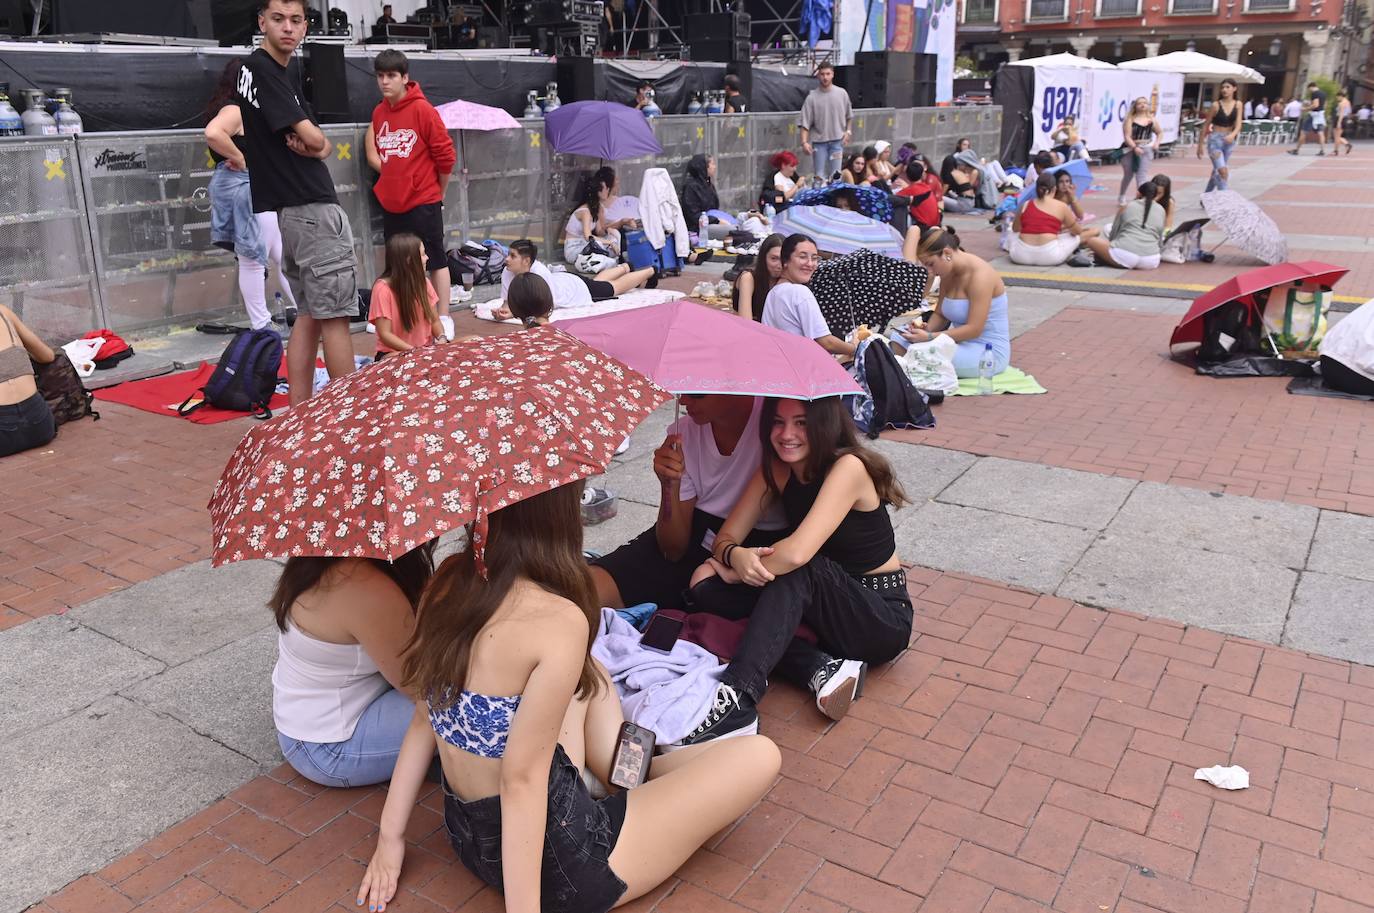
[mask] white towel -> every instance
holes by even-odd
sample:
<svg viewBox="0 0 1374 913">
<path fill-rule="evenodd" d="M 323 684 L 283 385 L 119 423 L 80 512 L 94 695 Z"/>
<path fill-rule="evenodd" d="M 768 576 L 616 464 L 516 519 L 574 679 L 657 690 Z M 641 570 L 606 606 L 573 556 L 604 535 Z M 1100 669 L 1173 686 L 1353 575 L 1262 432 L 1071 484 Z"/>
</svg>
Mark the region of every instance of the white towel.
<svg viewBox="0 0 1374 913">
<path fill-rule="evenodd" d="M 655 250 L 662 250 L 668 236 L 672 236 L 678 256 L 685 259 L 691 250 L 687 224 L 671 178 L 665 168 L 650 168 L 644 174 L 639 198 L 641 219 L 646 237 Z"/>
<path fill-rule="evenodd" d="M 683 640 L 678 640 L 670 653 L 664 654 L 644 648 L 640 642 L 640 633 L 612 609 L 603 607 L 600 628 L 591 653 L 608 671 L 620 697 L 626 718 L 637 725 L 654 731 L 659 744 L 676 743 L 698 726 L 710 709 L 724 668 L 713 654 L 696 644 Z"/>
</svg>

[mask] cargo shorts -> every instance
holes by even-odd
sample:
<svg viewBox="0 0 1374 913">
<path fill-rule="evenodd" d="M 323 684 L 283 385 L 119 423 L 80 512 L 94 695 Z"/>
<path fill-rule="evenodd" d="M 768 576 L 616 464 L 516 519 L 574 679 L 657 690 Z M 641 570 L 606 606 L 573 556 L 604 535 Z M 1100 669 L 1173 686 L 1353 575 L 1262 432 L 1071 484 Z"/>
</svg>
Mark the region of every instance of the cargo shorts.
<svg viewBox="0 0 1374 913">
<path fill-rule="evenodd" d="M 336 203 L 311 203 L 281 208 L 277 213 L 282 239 L 282 271 L 290 285 L 298 306 L 305 314 L 317 320 L 358 316 L 358 297 L 353 234 L 344 210 Z"/>
</svg>

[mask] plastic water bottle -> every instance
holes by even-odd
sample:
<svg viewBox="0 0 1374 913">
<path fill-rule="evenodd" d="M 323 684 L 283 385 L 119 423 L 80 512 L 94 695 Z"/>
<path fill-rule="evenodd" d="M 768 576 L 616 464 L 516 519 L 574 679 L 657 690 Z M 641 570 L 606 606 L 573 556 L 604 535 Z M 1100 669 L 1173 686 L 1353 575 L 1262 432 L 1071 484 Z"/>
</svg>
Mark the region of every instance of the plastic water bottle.
<svg viewBox="0 0 1374 913">
<path fill-rule="evenodd" d="M 18 112 L 13 106 L 9 97 L 9 83 L 0 83 L 0 136 L 22 136 L 24 132 L 24 125 Z"/>
<path fill-rule="evenodd" d="M 699 216 L 698 229 L 698 243 L 704 247 L 709 237 L 709 216 L 703 211 Z"/>
<path fill-rule="evenodd" d="M 764 205 L 764 214 L 770 221 L 776 216 L 776 207 L 770 201 Z"/>
<path fill-rule="evenodd" d="M 993 349 L 991 343 L 985 343 L 985 347 L 979 362 L 978 395 L 990 395 L 994 393 L 993 380 L 995 369 Z"/>
</svg>

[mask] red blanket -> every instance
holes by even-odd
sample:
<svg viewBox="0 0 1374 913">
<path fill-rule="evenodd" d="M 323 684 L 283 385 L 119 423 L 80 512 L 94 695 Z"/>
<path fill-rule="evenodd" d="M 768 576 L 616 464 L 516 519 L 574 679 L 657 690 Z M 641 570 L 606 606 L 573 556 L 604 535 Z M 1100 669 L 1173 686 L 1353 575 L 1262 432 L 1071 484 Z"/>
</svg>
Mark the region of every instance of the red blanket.
<svg viewBox="0 0 1374 913">
<path fill-rule="evenodd" d="M 115 386 L 95 391 L 95 398 L 102 401 L 120 403 L 156 414 L 184 418 L 197 424 L 212 424 L 246 416 L 251 413 L 221 409 L 207 404 L 185 416 L 178 416 L 177 407 L 189 397 L 195 395 L 199 398 L 198 391 L 207 384 L 215 366 L 203 362 L 198 369 L 119 384 Z M 268 406 L 274 411 L 289 407 L 289 396 L 277 393 Z M 286 370 L 284 360 L 280 373 L 285 376 Z"/>
</svg>

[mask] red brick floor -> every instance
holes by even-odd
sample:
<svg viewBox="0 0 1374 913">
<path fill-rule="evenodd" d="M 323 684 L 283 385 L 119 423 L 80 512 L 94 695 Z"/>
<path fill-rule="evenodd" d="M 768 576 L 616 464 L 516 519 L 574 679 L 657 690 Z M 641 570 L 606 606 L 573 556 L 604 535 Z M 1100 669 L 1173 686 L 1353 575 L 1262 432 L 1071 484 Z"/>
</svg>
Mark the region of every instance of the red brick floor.
<svg viewBox="0 0 1374 913">
<path fill-rule="evenodd" d="M 780 685 L 765 698 L 762 730 L 784 749 L 783 775 L 762 803 L 690 860 L 669 883 L 626 909 L 665 911 L 1012 913 L 1350 913 L 1374 910 L 1374 675 L 1373 669 L 956 576 L 915 568 L 910 574 L 919 616 L 911 650 L 870 678 L 866 695 L 839 724 L 825 722 L 800 692 Z M 33 909 L 42 913 L 161 911 L 310 913 L 351 908 L 385 796 L 380 789 L 322 790 L 282 768 L 243 787 L 93 875 L 83 877 Z M 413 818 L 397 911 L 501 910 L 500 899 L 453 860 L 442 825 L 440 795 L 430 789 Z M 1232 762 L 1250 770 L 1251 788 L 1229 793 L 1192 779 L 1195 768 Z"/>
<path fill-rule="evenodd" d="M 953 397 L 936 407 L 937 427 L 930 431 L 888 432 L 885 437 L 976 453 L 1365 514 L 1374 514 L 1374 410 L 1363 402 L 1288 395 L 1286 378 L 1209 378 L 1167 358 L 1167 341 L 1177 317 L 1070 307 L 1013 342 L 1013 363 L 1034 376 L 1050 392 L 1039 396 Z"/>
</svg>

